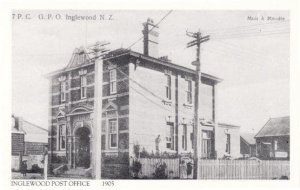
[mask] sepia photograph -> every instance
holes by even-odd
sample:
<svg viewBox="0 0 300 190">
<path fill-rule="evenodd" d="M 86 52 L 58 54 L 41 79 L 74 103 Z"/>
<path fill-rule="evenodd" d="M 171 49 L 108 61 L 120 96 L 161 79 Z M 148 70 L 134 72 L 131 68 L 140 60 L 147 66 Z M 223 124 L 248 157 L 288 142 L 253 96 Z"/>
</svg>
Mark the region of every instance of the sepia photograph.
<svg viewBox="0 0 300 190">
<path fill-rule="evenodd" d="M 291 180 L 290 158 L 294 151 L 290 148 L 290 10 L 183 10 L 177 9 L 147 10 L 45 10 L 16 9 L 11 12 L 12 67 L 11 160 L 11 180 L 49 180 L 72 179 L 99 180 L 103 179 L 152 180 Z"/>
</svg>

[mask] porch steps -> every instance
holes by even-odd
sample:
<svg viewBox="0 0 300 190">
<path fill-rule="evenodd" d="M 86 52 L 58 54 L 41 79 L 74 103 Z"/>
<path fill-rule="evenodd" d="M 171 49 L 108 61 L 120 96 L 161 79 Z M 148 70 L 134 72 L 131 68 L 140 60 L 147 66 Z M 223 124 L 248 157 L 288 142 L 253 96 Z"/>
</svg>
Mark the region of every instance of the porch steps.
<svg viewBox="0 0 300 190">
<path fill-rule="evenodd" d="M 79 167 L 75 168 L 72 168 L 67 171 L 66 171 L 62 174 L 61 174 L 58 176 L 55 177 L 61 178 L 70 179 L 68 178 L 73 179 L 91 179 L 93 178 L 88 175 L 89 171 L 89 169 L 88 168 Z"/>
</svg>

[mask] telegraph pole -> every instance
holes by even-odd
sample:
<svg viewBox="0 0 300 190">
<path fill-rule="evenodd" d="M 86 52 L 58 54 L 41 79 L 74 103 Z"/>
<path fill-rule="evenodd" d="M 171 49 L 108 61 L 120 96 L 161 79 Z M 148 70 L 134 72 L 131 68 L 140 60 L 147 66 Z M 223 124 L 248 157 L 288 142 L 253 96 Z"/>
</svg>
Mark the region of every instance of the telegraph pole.
<svg viewBox="0 0 300 190">
<path fill-rule="evenodd" d="M 201 147 L 201 128 L 200 130 L 199 128 L 199 104 L 200 100 L 199 91 L 199 87 L 201 83 L 201 74 L 200 53 L 200 44 L 209 40 L 209 35 L 205 36 L 202 37 L 202 36 L 199 30 L 198 32 L 194 33 L 190 32 L 186 32 L 186 35 L 195 39 L 187 44 L 187 48 L 195 46 L 197 46 L 196 53 L 196 61 L 192 62 L 192 65 L 196 66 L 195 75 L 195 92 L 194 115 L 193 136 L 193 140 L 194 156 L 193 154 L 194 165 L 193 178 L 196 179 L 198 178 L 198 160 L 199 154 L 198 147 Z M 199 138 L 198 135 L 199 132 L 200 132 Z M 199 144 L 198 142 L 199 139 Z"/>
<path fill-rule="evenodd" d="M 93 177 L 98 180 L 101 179 L 101 173 L 102 161 L 101 157 L 102 147 L 101 142 L 102 118 L 102 89 L 103 67 L 103 61 L 102 57 L 105 56 L 105 52 L 106 52 L 110 51 L 105 47 L 110 43 L 108 42 L 97 42 L 96 44 L 88 47 L 91 51 L 92 54 L 94 54 L 95 68 L 95 98 L 94 96 L 95 101 L 93 121 L 94 125 L 93 126 L 93 133 L 94 133 L 92 137 L 92 164 L 94 168 L 93 171 Z"/>
</svg>

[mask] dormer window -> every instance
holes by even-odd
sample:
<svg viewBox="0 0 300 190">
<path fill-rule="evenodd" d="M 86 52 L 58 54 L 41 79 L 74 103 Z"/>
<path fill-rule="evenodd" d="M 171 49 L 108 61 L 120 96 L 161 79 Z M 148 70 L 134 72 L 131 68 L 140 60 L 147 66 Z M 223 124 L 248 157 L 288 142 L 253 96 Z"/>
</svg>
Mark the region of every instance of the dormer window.
<svg viewBox="0 0 300 190">
<path fill-rule="evenodd" d="M 82 75 L 80 78 L 81 84 L 80 88 L 81 92 L 81 99 L 86 98 L 87 84 L 86 75 Z"/>
<path fill-rule="evenodd" d="M 110 73 L 109 77 L 110 76 L 109 80 L 110 84 L 110 94 L 114 94 L 117 93 L 117 85 L 116 78 L 117 80 L 116 73 L 116 69 L 112 69 L 111 71 L 110 69 Z"/>
</svg>

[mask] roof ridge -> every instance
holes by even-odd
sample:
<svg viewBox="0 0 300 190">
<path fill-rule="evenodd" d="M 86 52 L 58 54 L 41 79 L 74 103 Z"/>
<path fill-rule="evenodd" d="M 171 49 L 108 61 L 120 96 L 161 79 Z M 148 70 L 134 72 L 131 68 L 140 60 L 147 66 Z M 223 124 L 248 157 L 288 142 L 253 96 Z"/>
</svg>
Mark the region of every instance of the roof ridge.
<svg viewBox="0 0 300 190">
<path fill-rule="evenodd" d="M 289 116 L 285 116 L 283 117 L 269 118 L 269 119 L 257 133 L 254 138 L 257 138 L 270 135 L 271 136 L 281 136 L 289 134 L 289 129 L 290 125 Z"/>
<path fill-rule="evenodd" d="M 48 130 L 35 124 L 24 119 L 22 119 L 24 123 L 25 122 L 26 122 L 35 127 L 41 129 L 45 131 L 49 131 Z"/>
<path fill-rule="evenodd" d="M 282 116 L 280 117 L 270 117 L 270 119 L 274 119 L 285 118 L 289 118 L 291 116 Z"/>
<path fill-rule="evenodd" d="M 270 117 L 268 120 L 264 125 L 257 133 L 254 137 L 255 139 L 261 131 L 266 127 L 267 123 L 270 123 L 268 122 L 272 119 Z"/>
</svg>

